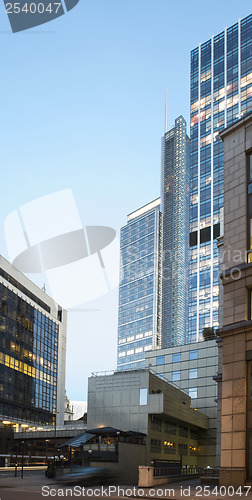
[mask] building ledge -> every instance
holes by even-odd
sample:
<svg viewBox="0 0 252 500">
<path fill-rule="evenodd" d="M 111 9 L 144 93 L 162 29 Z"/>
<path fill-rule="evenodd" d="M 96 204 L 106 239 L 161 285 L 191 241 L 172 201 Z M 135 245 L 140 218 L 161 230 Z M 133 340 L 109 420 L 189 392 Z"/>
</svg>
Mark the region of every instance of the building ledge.
<svg viewBox="0 0 252 500">
<path fill-rule="evenodd" d="M 246 332 L 248 329 L 249 331 L 252 327 L 252 320 L 247 320 L 249 321 L 243 321 L 230 324 L 226 325 L 220 329 L 216 330 L 216 334 L 220 336 L 221 337 L 224 335 L 231 333 L 235 334 L 236 333 L 240 333 L 242 329 L 242 331 Z"/>
<path fill-rule="evenodd" d="M 236 272 L 252 268 L 252 263 L 240 263 L 242 264 L 238 264 L 227 269 L 222 273 L 220 275 L 220 279 L 223 280 L 224 278 L 228 278 L 229 276 L 235 272 Z"/>
</svg>

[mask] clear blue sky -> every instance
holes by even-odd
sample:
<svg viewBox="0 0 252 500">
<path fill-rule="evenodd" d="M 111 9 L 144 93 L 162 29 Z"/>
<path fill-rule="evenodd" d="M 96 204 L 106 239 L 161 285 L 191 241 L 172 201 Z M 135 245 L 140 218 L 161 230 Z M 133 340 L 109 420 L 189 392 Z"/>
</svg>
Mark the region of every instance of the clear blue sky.
<svg viewBox="0 0 252 500">
<path fill-rule="evenodd" d="M 163 132 L 165 88 L 168 87 L 168 126 L 172 126 L 175 118 L 182 113 L 188 121 L 189 113 L 189 74 L 190 50 L 224 29 L 252 12 L 251 0 L 213 0 L 209 2 L 198 0 L 80 0 L 76 8 L 57 20 L 30 31 L 12 34 L 2 1 L 0 5 L 1 71 L 0 154 L 1 176 L 0 219 L 0 252 L 7 257 L 3 233 L 3 220 L 13 209 L 40 196 L 68 187 L 72 189 L 78 204 L 83 224 L 111 226 L 117 230 L 126 223 L 126 215 L 159 195 L 160 179 L 160 139 Z M 69 397 L 76 400 L 86 399 L 87 378 L 91 371 L 114 369 L 116 362 L 117 310 L 117 292 L 115 291 L 89 305 L 99 311 L 69 314 L 67 377 L 66 385 Z"/>
</svg>

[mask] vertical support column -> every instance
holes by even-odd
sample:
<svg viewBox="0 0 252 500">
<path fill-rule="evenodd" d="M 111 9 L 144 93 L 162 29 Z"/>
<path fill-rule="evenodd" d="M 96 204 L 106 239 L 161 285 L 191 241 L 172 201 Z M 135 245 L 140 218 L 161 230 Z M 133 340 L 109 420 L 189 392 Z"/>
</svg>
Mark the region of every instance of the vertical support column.
<svg viewBox="0 0 252 500">
<path fill-rule="evenodd" d="M 238 117 L 240 120 L 241 116 L 241 19 L 239 19 L 238 22 Z"/>
<path fill-rule="evenodd" d="M 200 279 L 200 186 L 201 168 L 200 161 L 201 157 L 200 156 L 201 134 L 201 43 L 199 46 L 198 70 L 198 220 L 197 243 L 197 335 L 197 342 L 199 339 L 199 301 Z"/>
<path fill-rule="evenodd" d="M 212 35 L 211 44 L 211 239 L 210 243 L 211 247 L 210 282 L 210 325 L 212 328 L 213 322 L 213 259 L 213 207 L 214 201 L 213 199 L 214 195 L 213 191 L 214 181 L 214 170 L 213 159 L 214 153 L 213 149 L 214 149 L 213 143 L 214 137 L 214 130 L 213 111 L 214 89 L 214 38 Z"/>
<path fill-rule="evenodd" d="M 227 125 L 227 28 L 225 28 L 224 37 L 224 84 L 225 100 L 224 119 L 224 126 L 226 129 Z"/>
</svg>

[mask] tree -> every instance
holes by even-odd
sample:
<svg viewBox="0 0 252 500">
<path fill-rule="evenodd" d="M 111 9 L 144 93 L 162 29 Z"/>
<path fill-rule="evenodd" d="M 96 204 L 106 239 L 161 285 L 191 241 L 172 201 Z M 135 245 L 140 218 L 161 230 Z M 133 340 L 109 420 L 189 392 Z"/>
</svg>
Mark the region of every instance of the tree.
<svg viewBox="0 0 252 500">
<path fill-rule="evenodd" d="M 202 332 L 204 340 L 206 341 L 207 340 L 213 339 L 217 337 L 215 333 L 215 331 L 213 327 L 205 327 Z"/>
</svg>

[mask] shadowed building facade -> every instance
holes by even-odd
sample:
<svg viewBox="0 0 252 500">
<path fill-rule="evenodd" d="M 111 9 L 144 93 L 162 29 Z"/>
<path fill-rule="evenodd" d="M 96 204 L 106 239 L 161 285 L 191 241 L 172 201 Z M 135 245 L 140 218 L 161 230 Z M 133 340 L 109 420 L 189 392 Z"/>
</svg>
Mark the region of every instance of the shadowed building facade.
<svg viewBox="0 0 252 500">
<path fill-rule="evenodd" d="M 218 334 L 222 339 L 222 407 L 221 430 L 221 455 L 220 484 L 239 486 L 252 481 L 252 306 L 252 261 L 251 257 L 252 243 L 252 115 L 250 114 L 228 128 L 221 134 L 224 144 L 224 237 L 221 252 L 221 275 L 223 291 L 222 320 Z"/>
</svg>

